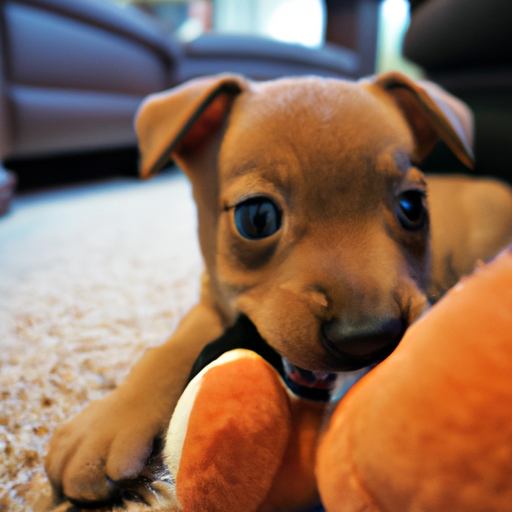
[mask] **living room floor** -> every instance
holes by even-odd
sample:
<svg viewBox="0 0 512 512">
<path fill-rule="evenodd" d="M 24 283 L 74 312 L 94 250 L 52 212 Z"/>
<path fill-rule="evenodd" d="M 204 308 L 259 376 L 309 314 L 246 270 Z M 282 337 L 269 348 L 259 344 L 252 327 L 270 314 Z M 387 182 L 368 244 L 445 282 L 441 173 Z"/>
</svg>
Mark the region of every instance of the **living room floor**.
<svg viewBox="0 0 512 512">
<path fill-rule="evenodd" d="M 11 511 L 37 510 L 43 496 L 49 497 L 49 487 L 43 472 L 44 455 L 49 438 L 57 425 L 74 415 L 90 401 L 102 396 L 123 380 L 129 368 L 150 345 L 157 343 L 176 326 L 179 320 L 197 299 L 202 263 L 196 238 L 196 216 L 189 183 L 182 174 L 175 172 L 159 176 L 149 181 L 116 180 L 30 193 L 16 198 L 8 215 L 0 218 L 0 395 L 2 399 L 0 414 L 0 505 Z"/>
</svg>

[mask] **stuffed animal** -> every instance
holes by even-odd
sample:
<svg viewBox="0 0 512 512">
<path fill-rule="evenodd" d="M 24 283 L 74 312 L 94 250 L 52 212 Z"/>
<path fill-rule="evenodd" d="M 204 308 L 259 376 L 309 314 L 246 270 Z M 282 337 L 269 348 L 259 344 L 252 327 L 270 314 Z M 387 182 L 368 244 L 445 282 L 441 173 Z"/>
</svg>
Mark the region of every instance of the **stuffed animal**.
<svg viewBox="0 0 512 512">
<path fill-rule="evenodd" d="M 369 369 L 364 369 L 341 378 L 337 375 L 296 371 L 263 341 L 249 320 L 243 317 L 221 338 L 206 348 L 192 372 L 191 380 L 181 398 L 169 426 L 164 452 L 173 490 L 174 510 L 240 512 L 306 511 L 322 503 L 327 512 L 480 511 L 512 512 L 512 249 L 508 249 L 489 265 L 483 265 L 470 277 L 464 279 L 408 331 L 396 351 L 352 387 L 337 406 L 325 430 L 322 425 L 333 407 L 330 397 L 342 394 Z"/>
<path fill-rule="evenodd" d="M 318 449 L 316 474 L 322 499 L 328 512 L 441 512 L 512 512 L 512 246 L 488 265 L 483 265 L 471 276 L 463 279 L 422 318 L 411 327 L 395 351 L 366 377 L 356 384 L 339 404 Z"/>
<path fill-rule="evenodd" d="M 193 368 L 190 382 L 178 403 L 169 427 L 164 453 L 166 462 L 175 484 L 176 496 L 184 511 L 239 511 L 310 510 L 319 500 L 314 473 L 315 454 L 321 422 L 338 379 L 336 374 L 298 370 L 280 356 L 264 341 L 248 318 L 242 315 L 235 325 L 220 338 L 206 347 Z"/>
</svg>

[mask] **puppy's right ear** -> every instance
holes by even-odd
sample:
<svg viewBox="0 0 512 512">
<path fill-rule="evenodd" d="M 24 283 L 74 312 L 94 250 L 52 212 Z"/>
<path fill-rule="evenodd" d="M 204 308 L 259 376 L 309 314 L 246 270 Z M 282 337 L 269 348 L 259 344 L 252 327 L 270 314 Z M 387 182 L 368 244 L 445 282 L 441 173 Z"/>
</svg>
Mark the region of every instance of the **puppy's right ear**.
<svg viewBox="0 0 512 512">
<path fill-rule="evenodd" d="M 184 158 L 203 144 L 222 126 L 235 96 L 249 87 L 249 82 L 239 75 L 219 75 L 218 76 L 195 79 L 173 89 L 148 96 L 141 105 L 136 115 L 135 125 L 141 154 L 140 171 L 141 177 L 148 178 L 157 173 L 174 157 Z"/>
<path fill-rule="evenodd" d="M 392 97 L 405 117 L 415 137 L 416 147 L 413 155 L 413 163 L 419 163 L 430 153 L 438 139 L 443 140 L 459 160 L 467 166 L 473 169 L 473 155 L 472 151 L 473 135 L 473 116 L 468 106 L 437 85 L 426 81 L 416 82 L 400 73 L 392 71 L 376 75 L 368 81 L 379 87 Z"/>
</svg>

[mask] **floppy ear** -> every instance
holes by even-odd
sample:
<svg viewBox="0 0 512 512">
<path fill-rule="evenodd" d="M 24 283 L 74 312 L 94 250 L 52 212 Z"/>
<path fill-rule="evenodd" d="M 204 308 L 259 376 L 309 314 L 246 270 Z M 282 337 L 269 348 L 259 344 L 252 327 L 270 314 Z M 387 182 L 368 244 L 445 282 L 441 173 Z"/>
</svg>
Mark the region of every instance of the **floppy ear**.
<svg viewBox="0 0 512 512">
<path fill-rule="evenodd" d="M 468 106 L 435 84 L 426 81 L 416 82 L 397 72 L 390 72 L 377 75 L 371 79 L 375 85 L 379 86 L 391 96 L 402 111 L 412 130 L 416 141 L 416 149 L 413 158 L 416 164 L 420 162 L 430 153 L 438 139 L 443 140 L 460 161 L 469 167 L 473 169 L 473 116 Z"/>
<path fill-rule="evenodd" d="M 198 148 L 220 127 L 225 119 L 233 99 L 238 93 L 248 88 L 248 81 L 238 75 L 220 75 L 212 77 L 195 79 L 173 89 L 148 96 L 141 105 L 136 115 L 135 125 L 141 154 L 140 173 L 143 178 L 147 178 L 159 172 L 173 156 L 184 156 Z"/>
</svg>

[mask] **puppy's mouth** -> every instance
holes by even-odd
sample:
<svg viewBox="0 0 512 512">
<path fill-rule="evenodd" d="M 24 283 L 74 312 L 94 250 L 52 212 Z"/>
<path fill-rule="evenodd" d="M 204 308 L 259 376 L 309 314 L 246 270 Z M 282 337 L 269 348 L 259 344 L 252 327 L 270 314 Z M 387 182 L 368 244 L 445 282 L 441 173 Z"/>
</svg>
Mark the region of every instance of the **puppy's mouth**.
<svg viewBox="0 0 512 512">
<path fill-rule="evenodd" d="M 329 355 L 333 359 L 332 364 L 336 371 L 354 371 L 380 362 L 392 353 L 404 335 L 408 323 L 402 318 L 391 318 L 365 329 L 347 329 L 338 319 L 324 324 L 321 328 L 321 343 Z"/>
</svg>

